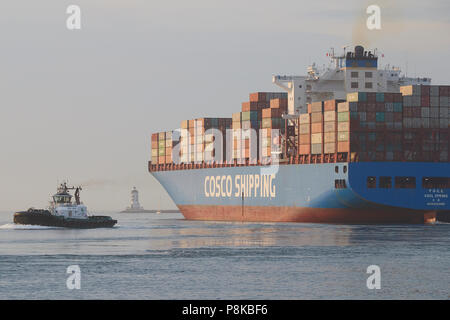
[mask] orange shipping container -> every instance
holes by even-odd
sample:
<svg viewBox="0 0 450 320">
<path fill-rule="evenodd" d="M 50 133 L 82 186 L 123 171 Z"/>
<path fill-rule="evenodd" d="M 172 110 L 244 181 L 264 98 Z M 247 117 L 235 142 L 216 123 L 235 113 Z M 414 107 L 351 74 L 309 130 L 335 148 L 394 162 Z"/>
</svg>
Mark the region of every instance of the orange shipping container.
<svg viewBox="0 0 450 320">
<path fill-rule="evenodd" d="M 266 101 L 266 93 L 264 92 L 257 92 L 255 93 L 250 93 L 249 97 L 251 102 Z"/>
<path fill-rule="evenodd" d="M 337 152 L 350 152 L 350 143 L 347 141 L 343 142 L 338 142 L 338 145 Z"/>
<path fill-rule="evenodd" d="M 312 123 L 311 128 L 311 133 L 319 133 L 323 132 L 323 123 L 321 122 L 317 122 L 319 123 Z"/>
<path fill-rule="evenodd" d="M 310 144 L 306 145 L 300 145 L 299 148 L 299 154 L 305 155 L 306 154 L 310 154 Z"/>
<path fill-rule="evenodd" d="M 299 137 L 299 144 L 301 145 L 308 144 L 308 146 L 311 142 L 311 138 L 310 134 L 300 134 Z"/>
<path fill-rule="evenodd" d="M 265 108 L 267 109 L 262 109 L 262 118 L 281 118 L 282 112 L 282 110 L 281 109 Z"/>
<path fill-rule="evenodd" d="M 166 159 L 165 156 L 159 156 L 158 159 L 158 164 L 164 164 L 166 163 Z"/>
<path fill-rule="evenodd" d="M 323 120 L 323 113 L 321 112 L 315 112 L 311 113 L 311 122 L 313 123 L 322 122 Z"/>
<path fill-rule="evenodd" d="M 325 101 L 324 102 L 324 111 L 335 111 L 336 109 L 335 110 L 336 105 L 336 101 L 334 100 L 327 100 Z"/>
<path fill-rule="evenodd" d="M 262 107 L 261 103 L 254 101 L 251 101 L 247 102 L 243 102 L 242 105 L 242 112 L 253 111 L 257 111 L 262 109 Z"/>
<path fill-rule="evenodd" d="M 274 99 L 270 100 L 270 108 L 277 108 L 284 109 L 286 110 L 288 106 L 288 102 L 287 99 L 283 98 L 277 98 L 279 99 Z"/>
</svg>

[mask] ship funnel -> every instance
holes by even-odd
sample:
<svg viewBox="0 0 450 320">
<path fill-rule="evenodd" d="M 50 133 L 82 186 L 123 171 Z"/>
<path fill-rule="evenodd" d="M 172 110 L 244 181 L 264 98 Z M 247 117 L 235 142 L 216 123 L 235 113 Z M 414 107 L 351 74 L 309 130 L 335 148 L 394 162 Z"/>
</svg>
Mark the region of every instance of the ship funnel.
<svg viewBox="0 0 450 320">
<path fill-rule="evenodd" d="M 363 57 L 364 55 L 364 47 L 359 45 L 357 46 L 355 46 L 355 57 Z"/>
</svg>

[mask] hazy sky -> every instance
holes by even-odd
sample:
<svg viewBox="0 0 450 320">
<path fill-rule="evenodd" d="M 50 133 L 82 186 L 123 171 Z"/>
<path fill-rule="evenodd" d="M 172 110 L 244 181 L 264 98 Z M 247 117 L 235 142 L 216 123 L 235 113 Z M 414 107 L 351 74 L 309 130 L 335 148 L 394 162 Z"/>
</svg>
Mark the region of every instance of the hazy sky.
<svg viewBox="0 0 450 320">
<path fill-rule="evenodd" d="M 330 47 L 338 48 L 358 42 L 380 50 L 386 57 L 380 61 L 405 68 L 408 61 L 408 75 L 431 76 L 434 84 L 450 84 L 450 1 L 359 1 L 239 0 L 120 1 L 6 0 L 0 3 L 0 210 L 14 210 L 46 206 L 58 180 L 69 179 L 72 184 L 84 184 L 82 198 L 91 210 L 109 210 L 122 209 L 128 205 L 131 186 L 137 186 L 141 193 L 141 203 L 148 208 L 174 206 L 158 183 L 147 171 L 147 162 L 150 157 L 150 133 L 178 128 L 181 120 L 205 116 L 218 117 L 231 117 L 231 113 L 239 111 L 241 102 L 247 100 L 249 91 L 278 90 L 270 81 L 273 74 L 304 74 L 307 65 L 315 61 L 320 65 L 328 63 L 325 54 Z M 382 31 L 365 30 L 366 8 L 370 3 L 381 6 Z M 81 6 L 82 30 L 69 31 L 66 27 L 66 9 L 71 3 Z"/>
</svg>

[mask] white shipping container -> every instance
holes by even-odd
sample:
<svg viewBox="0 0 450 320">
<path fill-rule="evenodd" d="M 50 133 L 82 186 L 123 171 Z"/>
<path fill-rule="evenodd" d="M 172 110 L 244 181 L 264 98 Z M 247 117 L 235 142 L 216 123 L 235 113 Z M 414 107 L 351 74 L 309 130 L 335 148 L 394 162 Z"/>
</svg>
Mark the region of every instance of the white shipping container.
<svg viewBox="0 0 450 320">
<path fill-rule="evenodd" d="M 406 107 L 412 107 L 412 96 L 404 96 L 403 99 L 403 105 Z"/>
<path fill-rule="evenodd" d="M 358 115 L 359 113 L 359 117 L 360 121 L 366 121 L 366 112 L 359 112 Z"/>
<path fill-rule="evenodd" d="M 334 111 L 325 111 L 324 114 L 324 121 L 335 121 L 336 119 L 336 112 Z"/>
<path fill-rule="evenodd" d="M 403 118 L 403 127 L 406 128 L 412 128 L 412 118 Z"/>
<path fill-rule="evenodd" d="M 440 122 L 440 128 L 443 129 L 447 129 L 449 125 L 449 119 L 441 119 L 439 120 Z"/>
<path fill-rule="evenodd" d="M 421 118 L 413 118 L 412 123 L 412 128 L 421 128 L 422 124 Z"/>
<path fill-rule="evenodd" d="M 428 118 L 422 118 L 422 128 L 430 128 L 430 119 Z"/>
<path fill-rule="evenodd" d="M 430 118 L 430 128 L 436 129 L 439 128 L 440 125 L 439 120 L 439 119 Z"/>
<path fill-rule="evenodd" d="M 449 114 L 449 110 L 450 108 L 448 107 L 440 107 L 439 112 L 439 117 L 443 119 L 447 119 Z"/>
<path fill-rule="evenodd" d="M 349 110 L 349 102 L 340 102 L 342 103 L 338 103 L 337 107 L 337 111 L 340 112 L 348 112 Z"/>
<path fill-rule="evenodd" d="M 422 107 L 421 110 L 421 114 L 422 118 L 428 118 L 430 115 L 430 108 L 424 107 Z"/>
<path fill-rule="evenodd" d="M 430 96 L 439 96 L 439 86 L 430 86 Z"/>
<path fill-rule="evenodd" d="M 439 108 L 435 107 L 431 107 L 429 112 L 429 117 L 432 118 L 436 119 L 439 118 Z"/>
<path fill-rule="evenodd" d="M 412 99 L 412 106 L 415 107 L 420 107 L 421 105 L 421 97 L 419 96 L 413 96 Z"/>
<path fill-rule="evenodd" d="M 310 122 L 310 114 L 305 113 L 307 114 L 302 114 L 299 116 L 299 120 L 300 124 L 309 124 Z"/>
<path fill-rule="evenodd" d="M 447 107 L 449 106 L 449 97 L 441 96 L 440 99 L 439 103 L 441 107 L 442 106 Z"/>
<path fill-rule="evenodd" d="M 430 106 L 433 107 L 438 107 L 439 105 L 440 100 L 439 97 L 430 97 Z"/>
<path fill-rule="evenodd" d="M 389 102 L 385 104 L 385 108 L 387 112 L 393 112 L 394 110 L 394 103 Z"/>
<path fill-rule="evenodd" d="M 314 133 L 316 134 L 311 134 L 311 143 L 313 144 L 317 144 L 322 143 L 323 139 L 322 141 L 323 134 L 321 133 Z"/>
<path fill-rule="evenodd" d="M 387 151 L 385 155 L 385 159 L 389 161 L 392 161 L 394 158 L 394 153 L 391 151 Z"/>
</svg>

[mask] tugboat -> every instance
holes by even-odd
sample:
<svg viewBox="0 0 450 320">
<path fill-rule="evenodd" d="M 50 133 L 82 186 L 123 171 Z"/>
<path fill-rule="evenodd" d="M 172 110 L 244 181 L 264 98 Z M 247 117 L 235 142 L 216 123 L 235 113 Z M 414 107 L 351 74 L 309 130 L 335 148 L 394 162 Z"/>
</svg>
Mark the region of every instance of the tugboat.
<svg viewBox="0 0 450 320">
<path fill-rule="evenodd" d="M 84 229 L 91 228 L 112 228 L 117 222 L 117 221 L 108 216 L 89 216 L 87 212 L 87 207 L 81 203 L 80 198 L 81 187 L 68 187 L 66 183 L 62 183 L 57 190 L 57 193 L 53 196 L 48 209 L 37 209 L 31 208 L 26 211 L 16 212 L 14 215 L 14 224 L 33 225 L 59 227 Z M 69 190 L 75 190 L 75 202 L 72 202 L 72 196 L 69 192 Z"/>
</svg>

